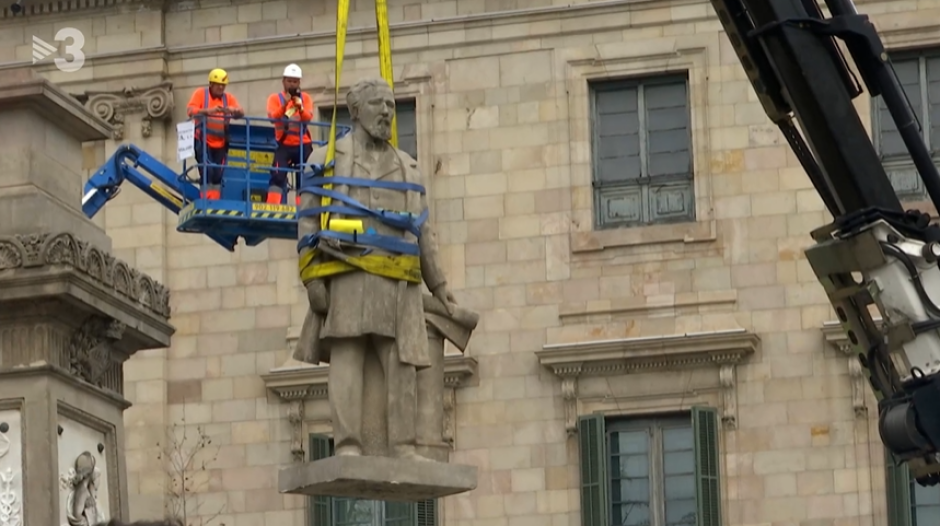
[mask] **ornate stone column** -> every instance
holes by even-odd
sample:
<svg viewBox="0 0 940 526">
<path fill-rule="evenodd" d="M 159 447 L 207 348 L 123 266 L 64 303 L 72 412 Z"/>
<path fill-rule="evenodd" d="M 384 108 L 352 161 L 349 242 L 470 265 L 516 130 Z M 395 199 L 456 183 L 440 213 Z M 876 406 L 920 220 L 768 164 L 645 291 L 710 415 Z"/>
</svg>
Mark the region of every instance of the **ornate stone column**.
<svg viewBox="0 0 940 526">
<path fill-rule="evenodd" d="M 8 515 L 17 515 L 20 524 L 91 524 L 128 516 L 122 411 L 131 405 L 123 398 L 123 363 L 138 350 L 167 347 L 174 329 L 168 324 L 169 300 L 167 288 L 108 254 L 111 240 L 80 212 L 82 142 L 106 139 L 112 130 L 57 87 L 24 69 L 4 72 L 0 79 L 0 192 L 0 490 Z"/>
</svg>

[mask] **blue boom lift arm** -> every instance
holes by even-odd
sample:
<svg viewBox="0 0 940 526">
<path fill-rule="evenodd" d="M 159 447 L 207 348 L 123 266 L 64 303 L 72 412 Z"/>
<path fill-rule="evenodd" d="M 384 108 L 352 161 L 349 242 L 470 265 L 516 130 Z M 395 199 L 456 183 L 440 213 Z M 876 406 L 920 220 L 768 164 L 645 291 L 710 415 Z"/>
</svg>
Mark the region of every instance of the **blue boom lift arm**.
<svg viewBox="0 0 940 526">
<path fill-rule="evenodd" d="M 919 485 L 933 485 L 940 481 L 940 250 L 940 230 L 925 213 L 904 210 L 852 100 L 863 92 L 835 39 L 842 39 L 875 103 L 878 96 L 888 110 L 933 203 L 940 210 L 940 175 L 905 95 L 890 65 L 885 47 L 869 18 L 857 12 L 851 0 L 824 0 L 831 16 L 825 18 L 817 0 L 710 0 L 719 19 L 767 115 L 780 128 L 835 221 L 812 232 L 815 243 L 806 250 L 807 259 L 827 295 L 878 401 L 879 433 L 884 444 L 898 463 L 906 463 Z M 880 315 L 880 323 L 872 315 L 873 311 Z"/>
<path fill-rule="evenodd" d="M 186 169 L 180 174 L 134 145 L 121 145 L 113 155 L 85 184 L 82 205 L 83 211 L 90 219 L 119 193 L 122 183 L 129 182 L 179 216 L 178 232 L 204 234 L 229 251 L 234 251 L 240 237 L 249 246 L 255 246 L 269 239 L 297 240 L 296 206 L 287 203 L 287 191 L 282 197 L 281 203 L 264 203 L 269 186 L 274 153 L 278 146 L 270 119 L 249 117 L 240 119 L 244 124 L 229 123 L 228 148 L 225 161 L 220 165 L 206 163 L 188 166 L 190 170 L 223 169 L 221 199 L 208 200 L 202 197 L 205 181 L 198 185 L 191 182 Z M 302 172 L 318 172 L 318 166 L 305 164 L 297 168 L 281 168 L 298 178 L 303 179 Z M 306 124 L 308 131 L 330 129 L 330 124 L 312 122 Z M 337 127 L 337 139 L 350 132 L 350 127 L 341 125 Z M 313 140 L 305 149 L 326 145 L 325 140 Z M 293 188 L 300 188 L 295 179 Z M 206 147 L 204 142 L 195 147 Z"/>
<path fill-rule="evenodd" d="M 82 212 L 91 219 L 112 199 L 118 195 L 124 182 L 128 181 L 156 201 L 174 213 L 178 215 L 186 202 L 196 202 L 201 197 L 199 188 L 155 158 L 133 144 L 120 145 L 108 161 L 86 182 L 82 199 Z M 208 237 L 232 252 L 238 241 L 236 236 L 207 233 Z M 153 177 L 147 177 L 143 172 Z"/>
</svg>

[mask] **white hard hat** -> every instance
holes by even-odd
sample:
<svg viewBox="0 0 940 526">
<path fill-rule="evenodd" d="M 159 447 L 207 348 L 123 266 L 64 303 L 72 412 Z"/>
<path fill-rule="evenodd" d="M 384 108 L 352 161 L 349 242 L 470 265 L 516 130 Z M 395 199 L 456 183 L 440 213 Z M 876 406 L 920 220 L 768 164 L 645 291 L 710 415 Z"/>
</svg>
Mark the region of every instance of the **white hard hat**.
<svg viewBox="0 0 940 526">
<path fill-rule="evenodd" d="M 302 72 L 300 67 L 296 64 L 289 64 L 285 69 L 283 73 L 283 77 L 287 77 L 301 79 L 302 77 Z"/>
</svg>

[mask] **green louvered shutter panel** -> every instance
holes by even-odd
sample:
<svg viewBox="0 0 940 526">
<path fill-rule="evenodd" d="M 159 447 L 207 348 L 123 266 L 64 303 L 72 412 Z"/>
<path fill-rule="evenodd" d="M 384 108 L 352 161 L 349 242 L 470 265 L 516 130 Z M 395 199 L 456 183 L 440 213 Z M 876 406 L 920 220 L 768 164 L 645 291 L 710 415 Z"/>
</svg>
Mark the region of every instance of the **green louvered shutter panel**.
<svg viewBox="0 0 940 526">
<path fill-rule="evenodd" d="M 718 438 L 720 430 L 718 413 L 717 409 L 709 407 L 692 407 L 692 421 L 695 444 L 695 465 L 697 512 L 697 526 L 721 526 L 721 515 L 720 508 L 721 504 L 720 489 L 719 451 Z"/>
<path fill-rule="evenodd" d="M 332 498 L 323 496 L 308 497 L 308 505 L 310 526 L 332 526 Z M 309 434 L 309 446 L 308 461 L 314 461 L 329 457 L 333 455 L 333 448 L 332 441 L 328 436 L 317 434 Z"/>
<path fill-rule="evenodd" d="M 384 526 L 414 526 L 415 522 L 415 504 L 410 502 L 399 502 L 388 501 L 380 503 L 384 506 Z"/>
<path fill-rule="evenodd" d="M 437 499 L 429 499 L 416 504 L 416 526 L 438 526 L 437 511 Z"/>
<path fill-rule="evenodd" d="M 896 461 L 890 451 L 885 450 L 886 498 L 887 502 L 888 526 L 911 526 L 912 522 L 911 511 L 910 476 L 907 464 L 896 465 Z"/>
<path fill-rule="evenodd" d="M 582 526 L 609 526 L 609 516 L 607 488 L 607 464 L 605 424 L 603 415 L 587 415 L 579 418 L 578 426 L 580 446 L 581 487 L 581 504 Z"/>
</svg>

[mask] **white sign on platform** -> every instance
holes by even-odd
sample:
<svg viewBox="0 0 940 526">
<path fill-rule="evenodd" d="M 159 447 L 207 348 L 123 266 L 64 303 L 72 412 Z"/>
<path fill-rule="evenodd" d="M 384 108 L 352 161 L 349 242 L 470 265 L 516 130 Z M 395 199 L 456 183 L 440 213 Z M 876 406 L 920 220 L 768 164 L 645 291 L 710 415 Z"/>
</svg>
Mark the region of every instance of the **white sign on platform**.
<svg viewBox="0 0 940 526">
<path fill-rule="evenodd" d="M 187 121 L 177 124 L 178 143 L 177 148 L 177 159 L 179 163 L 184 160 L 195 156 L 194 138 L 195 126 L 194 121 Z"/>
</svg>

